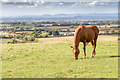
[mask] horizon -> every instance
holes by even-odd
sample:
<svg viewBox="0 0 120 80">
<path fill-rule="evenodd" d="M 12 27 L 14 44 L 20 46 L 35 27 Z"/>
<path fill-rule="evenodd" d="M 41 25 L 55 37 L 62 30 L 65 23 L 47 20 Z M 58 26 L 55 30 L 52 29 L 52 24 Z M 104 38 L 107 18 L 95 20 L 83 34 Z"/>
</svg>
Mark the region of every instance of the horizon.
<svg viewBox="0 0 120 80">
<path fill-rule="evenodd" d="M 49 15 L 53 16 L 58 15 L 84 15 L 95 14 L 99 15 L 97 14 L 103 15 L 101 14 L 108 15 L 106 14 L 114 15 L 118 16 L 115 14 L 119 14 L 117 13 L 81 13 L 83 14 L 77 13 L 72 14 L 64 13 L 59 13 L 57 14 L 46 14 L 34 15 L 24 15 L 16 16 L 12 16 L 10 17 L 16 17 L 29 16 L 44 16 Z M 11 16 L 3 16 L 2 15 L 3 18 L 6 17 L 6 18 L 9 17 Z"/>
</svg>

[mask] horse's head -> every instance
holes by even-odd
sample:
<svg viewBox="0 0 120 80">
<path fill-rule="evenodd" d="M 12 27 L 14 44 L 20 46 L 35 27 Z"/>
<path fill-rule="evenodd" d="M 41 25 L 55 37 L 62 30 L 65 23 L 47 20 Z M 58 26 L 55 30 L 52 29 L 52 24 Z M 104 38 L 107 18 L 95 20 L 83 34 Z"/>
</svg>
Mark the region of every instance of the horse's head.
<svg viewBox="0 0 120 80">
<path fill-rule="evenodd" d="M 78 59 L 79 49 L 72 46 L 71 46 L 73 54 L 74 54 L 74 59 L 77 60 Z"/>
</svg>

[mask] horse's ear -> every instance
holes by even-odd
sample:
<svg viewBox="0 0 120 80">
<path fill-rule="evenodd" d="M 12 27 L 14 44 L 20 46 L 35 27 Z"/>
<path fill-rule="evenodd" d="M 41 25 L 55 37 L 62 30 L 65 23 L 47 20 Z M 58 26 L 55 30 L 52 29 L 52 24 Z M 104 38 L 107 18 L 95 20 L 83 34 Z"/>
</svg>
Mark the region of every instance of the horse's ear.
<svg viewBox="0 0 120 80">
<path fill-rule="evenodd" d="M 73 48 L 73 46 L 69 46 L 72 48 Z"/>
<path fill-rule="evenodd" d="M 81 28 L 85 28 L 85 26 L 81 24 L 80 23 Z"/>
<path fill-rule="evenodd" d="M 80 26 L 83 26 L 81 23 Z"/>
</svg>

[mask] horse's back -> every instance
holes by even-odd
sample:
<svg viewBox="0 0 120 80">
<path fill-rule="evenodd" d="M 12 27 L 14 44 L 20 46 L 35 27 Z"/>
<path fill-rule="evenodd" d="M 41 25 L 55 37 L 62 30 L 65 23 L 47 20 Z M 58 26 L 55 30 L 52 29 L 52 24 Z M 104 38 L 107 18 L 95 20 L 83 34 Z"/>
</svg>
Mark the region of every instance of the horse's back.
<svg viewBox="0 0 120 80">
<path fill-rule="evenodd" d="M 86 26 L 86 31 L 88 36 L 87 37 L 88 40 L 91 41 L 95 39 L 97 39 L 99 32 L 99 28 L 98 30 L 97 26 L 93 25 L 90 25 Z"/>
<path fill-rule="evenodd" d="M 97 36 L 99 34 L 99 30 L 97 26 L 93 25 L 89 25 L 85 27 L 87 28 L 91 28 L 95 33 Z"/>
<path fill-rule="evenodd" d="M 86 40 L 88 42 L 90 42 L 96 39 L 97 39 L 99 32 L 98 28 L 96 27 L 98 26 L 93 25 L 89 25 L 85 27 L 86 26 L 81 26 L 81 25 L 76 29 L 75 34 L 76 38 L 80 39 L 80 42 L 84 42 Z"/>
</svg>

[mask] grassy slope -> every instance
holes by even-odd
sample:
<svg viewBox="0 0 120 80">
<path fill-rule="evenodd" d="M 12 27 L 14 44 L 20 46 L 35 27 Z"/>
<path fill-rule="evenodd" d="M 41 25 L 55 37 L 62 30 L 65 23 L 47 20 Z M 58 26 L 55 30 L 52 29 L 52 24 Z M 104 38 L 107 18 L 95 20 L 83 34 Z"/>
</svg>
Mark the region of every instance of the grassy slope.
<svg viewBox="0 0 120 80">
<path fill-rule="evenodd" d="M 87 47 L 87 58 L 83 60 L 83 56 L 82 43 L 80 45 L 80 51 L 79 58 L 76 62 L 74 59 L 74 57 L 70 47 L 72 45 L 71 41 L 70 43 L 34 43 L 16 44 L 3 44 L 2 49 L 2 57 L 3 61 L 2 63 L 3 73 L 2 77 L 7 78 L 49 78 L 76 78 L 74 77 L 81 78 L 117 78 L 118 76 L 118 56 L 117 58 L 118 52 L 118 46 L 117 41 L 107 41 L 103 42 L 99 41 L 97 44 L 97 48 L 96 51 L 97 53 L 94 59 L 89 56 L 91 56 L 92 48 L 90 44 Z"/>
</svg>

